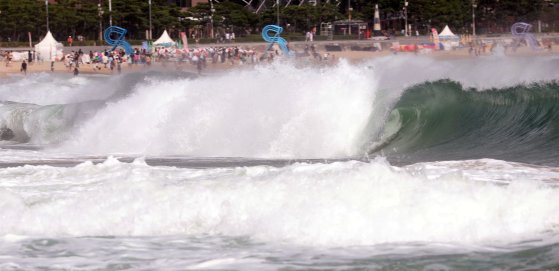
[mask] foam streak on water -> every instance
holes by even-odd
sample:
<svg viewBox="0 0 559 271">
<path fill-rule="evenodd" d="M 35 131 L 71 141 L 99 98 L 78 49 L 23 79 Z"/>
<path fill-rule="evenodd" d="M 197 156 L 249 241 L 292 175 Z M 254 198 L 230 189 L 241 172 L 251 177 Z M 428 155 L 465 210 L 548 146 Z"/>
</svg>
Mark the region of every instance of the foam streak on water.
<svg viewBox="0 0 559 271">
<path fill-rule="evenodd" d="M 310 256 L 337 247 L 364 247 L 369 255 L 382 255 L 389 248 L 395 253 L 414 255 L 425 249 L 441 250 L 440 244 L 454 251 L 459 248 L 491 250 L 502 245 L 508 251 L 517 243 L 556 234 L 559 221 L 559 190 L 551 184 L 543 182 L 557 178 L 557 168 L 542 169 L 536 177 L 521 173 L 529 172 L 530 167 L 510 163 L 505 170 L 518 177 L 497 182 L 475 178 L 475 169 L 505 162 L 486 160 L 468 163 L 461 169 L 456 165 L 450 174 L 445 164 L 421 164 L 405 168 L 392 167 L 382 160 L 367 162 L 338 162 L 330 164 L 295 164 L 282 168 L 264 166 L 208 169 L 186 169 L 148 166 L 140 159 L 132 163 L 123 163 L 111 157 L 102 164 L 83 163 L 70 169 L 45 166 L 28 166 L 3 169 L 0 173 L 0 215 L 3 219 L 0 229 L 4 249 L 15 246 L 15 251 L 8 254 L 17 257 L 30 257 L 30 253 L 47 253 L 45 260 L 51 261 L 52 253 L 63 253 L 68 258 L 65 266 L 88 263 L 80 257 L 71 258 L 71 254 L 88 255 L 86 250 L 102 248 L 102 255 L 91 254 L 94 262 L 125 249 L 136 256 L 115 261 L 134 265 L 143 262 L 143 250 L 154 251 L 161 245 L 173 255 L 185 250 L 197 250 L 197 262 L 193 259 L 166 257 L 182 263 L 196 264 L 207 252 L 209 260 L 218 256 L 198 247 L 234 246 L 228 253 L 235 256 L 207 265 L 226 266 L 238 264 L 251 266 L 264 261 L 267 256 L 274 255 L 285 261 L 295 258 L 273 251 L 294 251 L 306 248 Z M 347 264 L 347 259 L 341 252 L 336 259 Z M 409 245 L 422 249 L 410 253 Z M 29 251 L 27 246 L 38 246 L 37 250 Z M 262 248 L 268 255 L 258 255 Z M 304 264 L 300 258 L 296 264 Z"/>
<path fill-rule="evenodd" d="M 263 166 L 242 168 L 186 169 L 147 166 L 140 161 L 129 164 L 119 162 L 112 158 L 101 164 L 84 163 L 72 168 L 57 168 L 45 166 L 30 166 L 3 169 L 0 176 L 3 200 L 1 211 L 6 219 L 0 227 L 0 234 L 65 236 L 104 235 L 140 236 L 145 235 L 190 234 L 219 234 L 235 236 L 250 236 L 258 240 L 301 244 L 335 246 L 342 245 L 368 245 L 389 242 L 454 242 L 475 243 L 494 240 L 511 241 L 552 229 L 557 220 L 559 204 L 553 200 L 559 193 L 556 189 L 536 180 L 515 180 L 506 185 L 475 182 L 454 173 L 433 179 L 413 175 L 399 168 L 393 168 L 381 161 L 364 162 L 338 162 L 330 164 L 295 164 L 281 169 Z"/>
</svg>

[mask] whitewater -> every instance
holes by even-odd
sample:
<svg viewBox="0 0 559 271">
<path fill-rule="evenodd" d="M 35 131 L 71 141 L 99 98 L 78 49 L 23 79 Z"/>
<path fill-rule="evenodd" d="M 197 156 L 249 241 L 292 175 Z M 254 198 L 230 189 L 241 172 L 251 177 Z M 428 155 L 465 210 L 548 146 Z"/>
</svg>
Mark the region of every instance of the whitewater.
<svg viewBox="0 0 559 271">
<path fill-rule="evenodd" d="M 288 269 L 509 270 L 558 269 L 559 263 L 559 57 L 511 57 L 497 56 L 439 61 L 430 57 L 398 55 L 378 58 L 357 64 L 342 61 L 334 66 L 318 67 L 282 62 L 198 76 L 186 73 L 152 70 L 112 76 L 78 76 L 43 73 L 0 78 L 0 129 L 9 131 L 0 142 L 0 270 L 66 269 L 75 270 L 267 270 Z"/>
</svg>

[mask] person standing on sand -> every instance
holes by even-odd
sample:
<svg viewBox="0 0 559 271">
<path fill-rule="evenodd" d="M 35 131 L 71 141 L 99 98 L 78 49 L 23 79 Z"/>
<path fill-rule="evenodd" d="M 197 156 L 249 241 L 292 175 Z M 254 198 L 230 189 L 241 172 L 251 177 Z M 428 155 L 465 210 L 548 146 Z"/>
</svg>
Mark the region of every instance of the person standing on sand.
<svg viewBox="0 0 559 271">
<path fill-rule="evenodd" d="M 25 60 L 24 59 L 21 65 L 21 69 L 20 71 L 24 73 L 26 76 L 27 68 L 27 64 Z"/>
<path fill-rule="evenodd" d="M 11 64 L 12 56 L 12 55 L 10 51 L 7 51 L 5 56 L 6 60 L 6 67 L 10 66 L 8 65 Z"/>
<path fill-rule="evenodd" d="M 108 58 L 109 66 L 110 70 L 113 71 L 114 67 L 114 59 L 112 53 L 111 56 L 110 54 Z"/>
<path fill-rule="evenodd" d="M 197 58 L 196 64 L 198 73 L 200 76 L 202 72 L 203 64 L 201 58 L 199 58 L 197 56 Z"/>
<path fill-rule="evenodd" d="M 70 47 L 71 45 L 72 47 L 73 40 L 71 36 L 69 36 L 67 40 L 67 41 Z"/>
<path fill-rule="evenodd" d="M 31 64 L 33 60 L 33 56 L 30 50 L 28 52 L 28 63 Z"/>
</svg>

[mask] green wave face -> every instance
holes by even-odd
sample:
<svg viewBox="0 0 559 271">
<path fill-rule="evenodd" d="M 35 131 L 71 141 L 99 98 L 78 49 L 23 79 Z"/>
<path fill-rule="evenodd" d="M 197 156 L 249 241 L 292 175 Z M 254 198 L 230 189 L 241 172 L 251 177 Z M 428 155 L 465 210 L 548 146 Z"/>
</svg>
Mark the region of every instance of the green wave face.
<svg viewBox="0 0 559 271">
<path fill-rule="evenodd" d="M 464 90 L 460 84 L 449 81 L 436 81 L 422 84 L 407 90 L 391 113 L 385 127 L 384 136 L 387 140 L 378 150 L 395 162 L 408 163 L 425 161 L 490 158 L 547 165 L 557 165 L 559 161 L 559 86 L 557 82 L 551 83 L 481 91 L 470 89 Z"/>
</svg>

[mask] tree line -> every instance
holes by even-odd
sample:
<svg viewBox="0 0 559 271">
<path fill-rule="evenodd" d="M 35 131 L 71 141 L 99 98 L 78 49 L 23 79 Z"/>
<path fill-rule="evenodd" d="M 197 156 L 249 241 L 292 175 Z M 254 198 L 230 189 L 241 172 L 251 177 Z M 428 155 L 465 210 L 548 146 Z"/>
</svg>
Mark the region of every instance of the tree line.
<svg viewBox="0 0 559 271">
<path fill-rule="evenodd" d="M 510 26 L 515 22 L 522 21 L 535 24 L 541 19 L 543 31 L 559 31 L 559 0 L 407 0 L 408 4 L 406 11 L 405 0 L 370 0 L 332 1 L 314 6 L 309 4 L 297 5 L 297 0 L 293 0 L 290 6 L 282 5 L 280 9 L 280 24 L 290 32 L 303 33 L 315 27 L 319 28 L 321 23 L 348 19 L 351 13 L 352 20 L 362 20 L 372 25 L 374 13 L 374 6 L 378 4 L 383 28 L 397 34 L 403 28 L 406 17 L 414 32 L 425 34 L 433 27 L 440 29 L 447 24 L 457 33 L 470 33 L 472 28 L 472 13 L 475 13 L 477 34 L 503 33 L 510 31 Z M 240 36 L 247 34 L 257 34 L 263 25 L 275 23 L 277 19 L 276 8 L 271 5 L 256 15 L 251 7 L 246 7 L 241 0 L 228 0 L 214 1 L 213 10 L 210 4 L 203 3 L 189 9 L 181 9 L 173 1 L 161 0 L 152 0 L 152 16 L 153 36 L 156 37 L 166 29 L 172 33 L 182 31 L 195 32 L 207 36 L 212 25 L 214 34 L 233 31 Z M 48 15 L 49 27 L 56 39 L 64 40 L 69 36 L 81 36 L 88 40 L 99 39 L 99 32 L 107 27 L 110 15 L 114 24 L 128 29 L 127 40 L 146 40 L 146 31 L 149 27 L 149 6 L 147 0 L 112 0 L 112 14 L 108 14 L 108 0 L 57 0 L 57 3 L 48 5 Z M 0 0 L 0 41 L 27 41 L 27 32 L 31 33 L 35 40 L 47 32 L 47 13 L 44 0 Z"/>
</svg>

